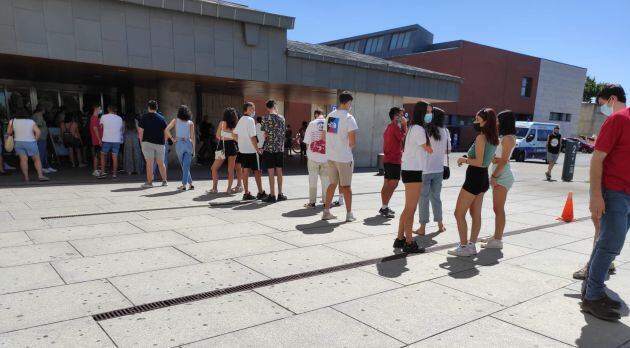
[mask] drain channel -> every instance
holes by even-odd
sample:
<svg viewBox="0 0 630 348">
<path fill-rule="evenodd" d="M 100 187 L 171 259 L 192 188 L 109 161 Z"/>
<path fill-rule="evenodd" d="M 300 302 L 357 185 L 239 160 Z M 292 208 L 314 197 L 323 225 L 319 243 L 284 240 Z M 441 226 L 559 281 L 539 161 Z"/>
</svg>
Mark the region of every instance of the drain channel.
<svg viewBox="0 0 630 348">
<path fill-rule="evenodd" d="M 372 265 L 418 255 L 421 254 L 408 254 L 400 253 L 384 257 L 365 260 L 301 273 L 244 284 L 181 297 L 153 302 L 136 306 L 116 310 L 93 315 L 94 321 L 102 321 L 140 313 L 207 299 L 240 292 L 253 290 L 262 287 L 279 284 L 301 279 Z M 526 228 L 505 233 L 504 235 L 508 236 L 521 234 L 547 228 L 560 226 L 566 224 L 564 221 L 554 223 Z M 430 252 L 439 251 L 457 246 L 457 242 L 436 247 L 430 247 L 425 251 Z M 584 221 L 590 219 L 590 217 L 577 218 L 577 221 Z"/>
</svg>

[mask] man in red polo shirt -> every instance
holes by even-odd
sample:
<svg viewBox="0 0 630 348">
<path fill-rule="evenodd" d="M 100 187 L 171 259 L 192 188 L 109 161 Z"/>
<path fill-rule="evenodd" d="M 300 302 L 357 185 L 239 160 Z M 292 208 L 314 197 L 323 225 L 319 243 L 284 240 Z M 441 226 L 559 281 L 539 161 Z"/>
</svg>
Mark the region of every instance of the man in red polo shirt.
<svg viewBox="0 0 630 348">
<path fill-rule="evenodd" d="M 621 302 L 610 298 L 605 291 L 605 281 L 610 265 L 623 248 L 626 235 L 630 227 L 630 160 L 630 108 L 626 107 L 626 96 L 622 87 L 618 85 L 608 85 L 598 94 L 597 101 L 600 106 L 600 111 L 608 117 L 602 126 L 595 145 L 595 150 L 592 157 L 590 172 L 590 185 L 591 195 L 590 208 L 593 220 L 600 222 L 600 235 L 590 258 L 586 280 L 583 284 L 581 307 L 583 311 L 603 320 L 617 320 L 621 318 L 618 311 L 621 307 Z"/>
<path fill-rule="evenodd" d="M 404 110 L 398 107 L 394 107 L 390 109 L 389 116 L 391 121 L 386 128 L 384 132 L 384 169 L 385 173 L 384 178 L 384 183 L 381 191 L 382 205 L 379 211 L 380 215 L 387 218 L 395 218 L 395 212 L 390 209 L 388 205 L 395 190 L 398 185 L 401 175 L 401 163 L 403 148 L 403 141 L 407 128 L 407 120 L 404 116 Z"/>
</svg>

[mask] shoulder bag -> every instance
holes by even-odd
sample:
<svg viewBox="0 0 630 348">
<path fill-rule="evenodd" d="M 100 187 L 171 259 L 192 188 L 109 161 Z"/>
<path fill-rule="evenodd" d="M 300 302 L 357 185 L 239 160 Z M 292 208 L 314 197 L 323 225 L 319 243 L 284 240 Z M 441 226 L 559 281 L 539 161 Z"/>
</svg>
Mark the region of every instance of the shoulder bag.
<svg viewBox="0 0 630 348">
<path fill-rule="evenodd" d="M 448 180 L 450 177 L 450 163 L 448 149 L 449 145 L 447 142 L 445 149 L 447 161 L 446 166 L 444 166 L 443 175 L 443 180 Z M 446 136 L 448 135 L 448 132 L 445 132 L 444 137 L 445 135 L 445 141 L 450 142 L 450 136 Z"/>
<path fill-rule="evenodd" d="M 221 160 L 225 160 L 226 156 L 225 155 L 225 142 L 224 137 L 222 133 L 223 129 L 223 123 L 219 132 L 222 144 L 222 146 L 221 148 L 216 150 L 215 153 L 215 159 Z"/>
<path fill-rule="evenodd" d="M 4 148 L 6 152 L 12 152 L 14 149 L 14 139 L 13 132 L 14 134 L 13 125 L 13 120 L 10 121 L 9 127 L 11 131 L 11 133 L 7 132 L 7 136 L 4 143 Z"/>
</svg>

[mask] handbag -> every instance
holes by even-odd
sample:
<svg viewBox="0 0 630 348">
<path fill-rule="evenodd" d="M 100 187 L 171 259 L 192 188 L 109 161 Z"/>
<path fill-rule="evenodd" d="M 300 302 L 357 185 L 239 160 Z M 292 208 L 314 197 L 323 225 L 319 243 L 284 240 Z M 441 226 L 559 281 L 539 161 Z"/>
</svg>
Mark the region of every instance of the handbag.
<svg viewBox="0 0 630 348">
<path fill-rule="evenodd" d="M 447 164 L 443 169 L 443 180 L 448 180 L 450 177 L 450 163 L 448 149 L 448 142 L 445 150 L 447 159 Z M 447 138 L 445 140 L 450 142 L 450 136 L 446 136 L 445 138 Z M 448 134 L 448 132 L 445 133 Z"/>
<path fill-rule="evenodd" d="M 9 135 L 7 135 L 7 136 L 4 143 L 4 148 L 6 152 L 12 152 L 14 149 L 14 138 L 13 134 Z M 10 133 L 13 133 L 12 120 L 10 126 L 12 132 Z"/>
<path fill-rule="evenodd" d="M 225 143 L 223 135 L 222 136 L 223 124 L 220 131 L 222 144 L 222 145 L 221 149 L 217 149 L 215 152 L 215 159 L 221 160 L 225 160 L 226 156 L 225 155 Z"/>
</svg>

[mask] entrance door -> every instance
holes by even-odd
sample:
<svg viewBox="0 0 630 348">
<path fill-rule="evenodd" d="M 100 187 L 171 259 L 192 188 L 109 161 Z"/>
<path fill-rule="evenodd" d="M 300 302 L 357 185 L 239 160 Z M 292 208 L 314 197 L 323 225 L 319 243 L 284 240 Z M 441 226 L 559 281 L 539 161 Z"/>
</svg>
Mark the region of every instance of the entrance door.
<svg viewBox="0 0 630 348">
<path fill-rule="evenodd" d="M 80 96 L 78 92 L 73 92 L 61 91 L 61 102 L 66 114 L 76 118 L 80 119 L 81 108 L 80 101 Z"/>
</svg>

